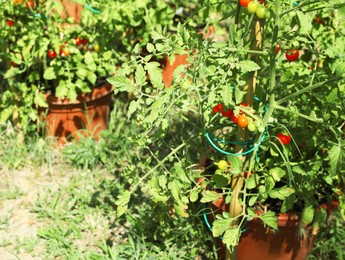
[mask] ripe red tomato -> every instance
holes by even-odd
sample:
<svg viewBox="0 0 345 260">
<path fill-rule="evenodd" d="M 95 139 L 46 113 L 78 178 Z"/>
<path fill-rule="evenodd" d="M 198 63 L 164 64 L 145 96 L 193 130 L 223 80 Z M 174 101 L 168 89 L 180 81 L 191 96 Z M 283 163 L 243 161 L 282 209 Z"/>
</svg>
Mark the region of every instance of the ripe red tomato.
<svg viewBox="0 0 345 260">
<path fill-rule="evenodd" d="M 48 50 L 48 56 L 52 59 L 54 59 L 57 55 L 55 51 L 56 50 Z"/>
<path fill-rule="evenodd" d="M 85 45 L 88 44 L 88 40 L 87 39 L 83 39 L 82 38 L 81 43 Z"/>
<path fill-rule="evenodd" d="M 253 0 L 239 0 L 240 5 L 243 7 L 247 7 L 249 3 L 250 2 Z"/>
<path fill-rule="evenodd" d="M 217 104 L 219 105 L 214 106 L 212 110 L 214 114 L 215 113 L 218 113 L 222 111 L 223 105 L 221 104 Z"/>
<path fill-rule="evenodd" d="M 291 136 L 288 134 L 278 133 L 277 136 L 278 140 L 283 144 L 285 145 L 289 144 L 291 140 Z"/>
<path fill-rule="evenodd" d="M 285 54 L 287 60 L 290 61 L 294 61 L 298 59 L 299 55 L 299 51 L 296 49 L 289 49 L 291 50 L 287 50 Z"/>
<path fill-rule="evenodd" d="M 241 115 L 238 117 L 238 121 L 237 123 L 239 127 L 244 128 L 248 125 L 249 121 L 247 117 L 245 115 Z"/>
<path fill-rule="evenodd" d="M 33 9 L 35 5 L 33 0 L 31 0 L 27 3 L 26 4 L 26 8 L 28 9 L 29 8 Z"/>
<path fill-rule="evenodd" d="M 78 45 L 82 44 L 82 38 L 81 40 L 78 36 L 75 40 L 75 44 Z"/>
<path fill-rule="evenodd" d="M 280 44 L 278 43 L 277 43 L 275 51 L 276 51 L 276 54 L 278 54 L 281 48 Z"/>
<path fill-rule="evenodd" d="M 233 110 L 231 109 L 224 111 L 226 110 L 222 109 L 221 112 L 224 117 L 231 117 L 233 114 Z"/>
<path fill-rule="evenodd" d="M 7 25 L 11 27 L 13 26 L 15 22 L 11 20 L 6 20 Z"/>
</svg>

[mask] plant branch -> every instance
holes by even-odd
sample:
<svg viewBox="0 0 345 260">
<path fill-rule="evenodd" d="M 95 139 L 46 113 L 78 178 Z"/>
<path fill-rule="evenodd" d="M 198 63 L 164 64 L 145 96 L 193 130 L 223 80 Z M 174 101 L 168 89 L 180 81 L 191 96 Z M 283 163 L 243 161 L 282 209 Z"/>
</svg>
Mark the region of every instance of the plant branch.
<svg viewBox="0 0 345 260">
<path fill-rule="evenodd" d="M 321 122 L 324 120 L 320 119 L 312 118 L 311 117 L 298 112 L 299 111 L 294 111 L 286 107 L 278 105 L 275 105 L 275 109 L 284 111 L 294 114 L 298 116 L 306 119 L 313 122 Z"/>
<path fill-rule="evenodd" d="M 304 93 L 313 90 L 322 86 L 328 83 L 330 83 L 336 80 L 338 78 L 336 77 L 335 77 L 328 80 L 321 82 L 315 84 L 304 88 L 298 91 L 280 99 L 281 100 L 276 101 L 276 104 L 279 105 L 280 105 L 285 102 L 303 94 Z"/>
</svg>

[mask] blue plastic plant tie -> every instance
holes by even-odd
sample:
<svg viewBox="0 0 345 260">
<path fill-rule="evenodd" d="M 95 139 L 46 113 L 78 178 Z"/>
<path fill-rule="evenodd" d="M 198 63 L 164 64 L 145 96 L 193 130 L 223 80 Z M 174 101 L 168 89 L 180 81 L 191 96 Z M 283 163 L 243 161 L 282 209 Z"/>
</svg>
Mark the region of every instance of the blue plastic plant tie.
<svg viewBox="0 0 345 260">
<path fill-rule="evenodd" d="M 299 2 L 295 1 L 294 0 L 293 5 L 298 5 L 298 3 Z"/>
<path fill-rule="evenodd" d="M 258 148 L 261 144 L 263 141 L 265 137 L 265 132 L 262 136 L 258 144 L 257 144 L 250 149 L 244 152 L 240 153 L 235 153 L 226 151 L 220 148 L 216 145 L 214 143 L 208 131 L 206 129 L 206 137 L 209 142 L 213 147 L 214 148 L 218 151 L 226 155 L 228 155 L 241 156 L 246 155 L 252 152 Z"/>
<path fill-rule="evenodd" d="M 100 11 L 93 8 L 87 3 L 85 5 L 86 9 L 87 8 L 92 12 L 96 14 L 100 14 L 101 12 Z"/>
</svg>

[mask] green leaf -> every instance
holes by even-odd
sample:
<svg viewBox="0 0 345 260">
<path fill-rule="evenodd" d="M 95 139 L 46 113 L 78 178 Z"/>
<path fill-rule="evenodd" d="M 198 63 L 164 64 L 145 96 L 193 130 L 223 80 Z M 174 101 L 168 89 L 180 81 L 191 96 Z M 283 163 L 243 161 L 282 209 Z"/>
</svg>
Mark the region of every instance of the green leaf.
<svg viewBox="0 0 345 260">
<path fill-rule="evenodd" d="M 239 67 L 243 72 L 243 73 L 255 71 L 260 69 L 260 66 L 256 63 L 250 60 L 246 60 L 244 61 L 240 61 L 237 65 L 238 69 Z"/>
<path fill-rule="evenodd" d="M 308 225 L 313 221 L 315 213 L 314 207 L 310 205 L 310 206 L 304 208 L 302 214 L 302 219 L 301 219 L 303 226 L 307 226 Z"/>
<path fill-rule="evenodd" d="M 280 181 L 283 176 L 285 176 L 286 172 L 281 168 L 280 167 L 276 167 L 269 170 L 269 175 L 272 176 L 275 181 Z"/>
<path fill-rule="evenodd" d="M 6 79 L 10 78 L 16 75 L 21 73 L 22 72 L 18 69 L 20 68 L 14 67 L 12 67 L 8 70 L 7 70 L 4 76 L 5 80 Z"/>
<path fill-rule="evenodd" d="M 174 164 L 174 169 L 179 179 L 180 180 L 185 183 L 191 183 L 191 181 L 188 177 L 183 167 L 182 162 L 177 162 L 175 163 Z"/>
<path fill-rule="evenodd" d="M 84 59 L 86 64 L 89 65 L 95 62 L 94 61 L 92 54 L 90 53 L 92 52 L 87 51 L 85 54 Z"/>
<path fill-rule="evenodd" d="M 235 88 L 235 103 L 238 104 L 242 102 L 243 98 L 246 93 L 245 91 L 241 91 L 239 88 Z"/>
<path fill-rule="evenodd" d="M 256 187 L 257 187 L 257 186 L 259 183 L 259 178 L 257 174 L 253 174 L 247 179 L 246 180 L 246 185 L 247 189 L 252 189 Z"/>
<path fill-rule="evenodd" d="M 285 199 L 292 194 L 295 193 L 295 190 L 292 188 L 285 185 L 285 186 L 269 191 L 268 194 L 271 198 L 283 200 Z"/>
<path fill-rule="evenodd" d="M 256 203 L 258 196 L 252 196 L 249 200 L 248 205 L 251 206 L 252 206 Z"/>
<path fill-rule="evenodd" d="M 85 69 L 80 67 L 76 72 L 76 75 L 81 79 L 85 79 L 87 76 L 87 70 Z"/>
<path fill-rule="evenodd" d="M 267 212 L 259 216 L 258 216 L 264 223 L 266 225 L 276 230 L 278 230 L 277 219 L 277 217 L 274 212 L 270 211 L 267 211 Z"/>
<path fill-rule="evenodd" d="M 230 169 L 233 174 L 237 174 L 241 173 L 243 168 L 243 164 L 241 160 L 240 160 L 238 156 L 230 155 L 229 156 L 228 154 L 227 159 L 230 163 Z"/>
<path fill-rule="evenodd" d="M 44 79 L 49 80 L 56 79 L 56 75 L 53 67 L 49 67 L 49 68 L 45 70 L 43 77 Z"/>
<path fill-rule="evenodd" d="M 115 75 L 115 76 L 108 78 L 107 79 L 108 82 L 113 85 L 115 92 L 116 93 L 120 91 L 131 91 L 132 87 L 132 81 L 127 78 L 127 77 L 120 75 Z"/>
<path fill-rule="evenodd" d="M 139 105 L 140 105 L 138 101 L 135 100 L 131 101 L 131 102 L 129 106 L 127 116 L 128 114 L 128 118 L 130 118 L 133 113 L 138 109 Z"/>
<path fill-rule="evenodd" d="M 96 81 L 97 81 L 97 77 L 95 73 L 91 72 L 89 72 L 87 76 L 88 81 L 93 85 L 95 85 Z"/>
<path fill-rule="evenodd" d="M 46 99 L 43 93 L 38 93 L 35 97 L 35 104 L 39 106 L 40 107 L 46 107 L 44 108 L 48 107 L 48 104 Z"/>
<path fill-rule="evenodd" d="M 203 203 L 215 201 L 221 197 L 222 195 L 214 191 L 207 190 L 203 192 L 202 196 L 203 196 L 201 200 L 199 200 Z"/>
<path fill-rule="evenodd" d="M 221 188 L 226 187 L 229 185 L 230 177 L 229 175 L 220 173 L 219 175 L 218 173 L 213 175 L 213 180 L 215 184 L 216 189 L 217 188 Z"/>
<path fill-rule="evenodd" d="M 335 145 L 329 150 L 329 154 L 328 156 L 330 160 L 330 167 L 331 165 L 330 172 L 332 176 L 333 176 L 337 175 L 340 170 L 345 168 L 344 165 L 344 155 L 345 151 L 342 151 L 341 143 L 340 143 L 336 145 Z"/>
<path fill-rule="evenodd" d="M 168 187 L 171 192 L 171 193 L 173 197 L 176 201 L 181 201 L 180 193 L 181 191 L 181 186 L 179 181 L 178 180 L 174 180 L 170 182 L 169 181 Z"/>
<path fill-rule="evenodd" d="M 145 85 L 146 81 L 146 74 L 144 69 L 142 65 L 140 64 L 139 64 L 136 69 L 135 74 L 135 82 L 140 86 Z"/>
<path fill-rule="evenodd" d="M 124 191 L 122 194 L 118 195 L 117 200 L 115 204 L 118 206 L 117 211 L 117 215 L 118 217 L 125 213 L 126 209 L 127 211 L 129 200 L 130 202 L 131 192 L 127 190 L 128 191 Z"/>
<path fill-rule="evenodd" d="M 231 104 L 232 96 L 232 90 L 230 86 L 226 85 L 225 84 L 222 88 L 222 92 L 221 95 L 223 99 L 223 102 L 225 106 L 229 106 Z"/>
<path fill-rule="evenodd" d="M 212 233 L 214 237 L 216 237 L 221 236 L 228 228 L 229 230 L 232 220 L 231 218 L 224 218 L 226 219 L 221 218 L 223 219 L 218 219 L 214 220 L 213 224 L 212 225 Z"/>
<path fill-rule="evenodd" d="M 306 14 L 305 14 L 302 12 L 297 12 L 298 20 L 299 18 L 300 29 L 300 33 L 305 35 L 309 34 L 309 33 L 312 28 L 312 24 L 314 24 L 310 22 L 312 18 Z"/>
<path fill-rule="evenodd" d="M 162 69 L 158 67 L 161 65 L 157 62 L 150 62 L 145 65 L 145 67 L 148 72 L 150 76 L 150 80 L 155 88 L 159 89 L 163 89 L 164 87 L 162 73 Z"/>
<path fill-rule="evenodd" d="M 199 196 L 199 194 L 198 190 L 194 189 L 190 192 L 189 197 L 191 202 L 194 202 L 198 200 Z"/>
<path fill-rule="evenodd" d="M 153 44 L 151 43 L 147 43 L 146 48 L 149 53 L 151 53 L 155 51 L 155 48 Z"/>
<path fill-rule="evenodd" d="M 223 238 L 223 243 L 230 249 L 238 245 L 239 239 L 240 237 L 240 233 L 238 228 L 230 228 L 226 230 L 224 235 Z"/>
<path fill-rule="evenodd" d="M 189 215 L 187 211 L 185 211 L 189 208 L 185 205 L 180 203 L 178 204 L 174 204 L 174 207 L 175 211 L 178 215 L 186 218 L 190 216 Z"/>
</svg>

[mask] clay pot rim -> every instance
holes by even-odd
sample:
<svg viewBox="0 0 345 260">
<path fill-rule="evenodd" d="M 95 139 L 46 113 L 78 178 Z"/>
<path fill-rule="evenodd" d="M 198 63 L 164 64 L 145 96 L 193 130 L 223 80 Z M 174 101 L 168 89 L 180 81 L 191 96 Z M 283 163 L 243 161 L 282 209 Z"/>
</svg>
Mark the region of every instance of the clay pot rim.
<svg viewBox="0 0 345 260">
<path fill-rule="evenodd" d="M 91 92 L 87 93 L 81 93 L 77 95 L 77 97 L 76 101 L 72 102 L 70 102 L 68 98 L 63 99 L 56 96 L 50 93 L 45 93 L 45 97 L 48 103 L 55 106 L 76 105 L 84 104 L 86 102 L 91 102 L 95 100 L 100 99 L 110 94 L 114 91 L 114 86 L 108 83 L 104 83 L 103 85 L 97 86 L 94 87 Z"/>
</svg>

